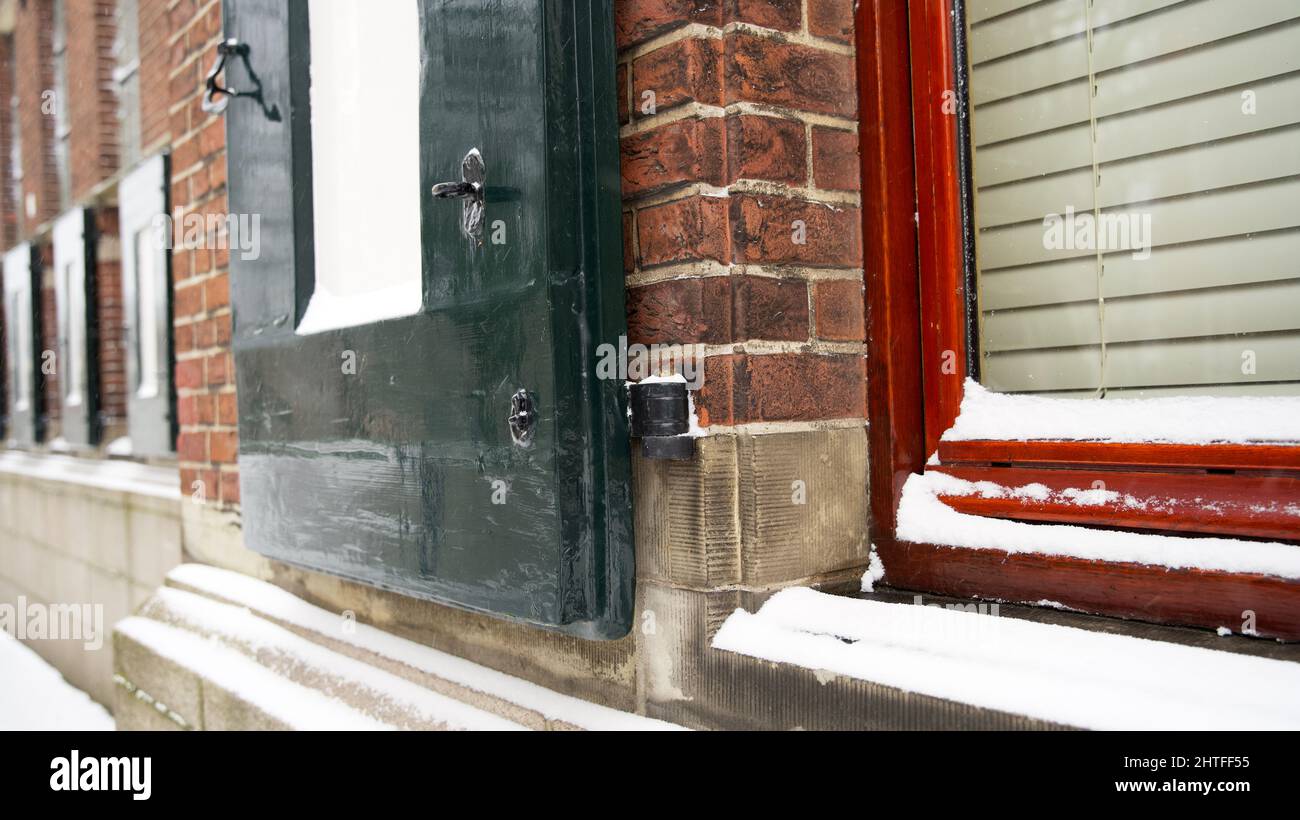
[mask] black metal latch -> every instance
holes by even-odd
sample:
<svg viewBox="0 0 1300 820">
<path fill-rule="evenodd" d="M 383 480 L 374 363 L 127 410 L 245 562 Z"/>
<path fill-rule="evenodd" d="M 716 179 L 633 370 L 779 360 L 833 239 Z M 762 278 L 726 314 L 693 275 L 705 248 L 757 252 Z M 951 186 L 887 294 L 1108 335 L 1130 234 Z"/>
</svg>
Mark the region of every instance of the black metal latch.
<svg viewBox="0 0 1300 820">
<path fill-rule="evenodd" d="M 483 229 L 486 192 L 485 188 L 486 174 L 484 161 L 477 148 L 470 150 L 462 160 L 462 179 L 458 182 L 442 182 L 433 186 L 432 195 L 438 199 L 462 199 L 462 210 L 461 229 L 463 234 L 475 242 L 478 247 L 483 245 Z"/>
<path fill-rule="evenodd" d="M 511 397 L 511 413 L 508 419 L 511 435 L 515 444 L 522 447 L 530 446 L 534 437 L 537 414 L 533 397 L 526 390 L 520 389 Z"/>
<path fill-rule="evenodd" d="M 689 404 L 687 386 L 684 381 L 652 381 L 632 384 L 630 388 L 631 414 L 631 435 L 642 439 L 642 452 L 645 457 L 655 459 L 688 460 L 694 456 L 694 437 L 689 435 Z"/>
</svg>

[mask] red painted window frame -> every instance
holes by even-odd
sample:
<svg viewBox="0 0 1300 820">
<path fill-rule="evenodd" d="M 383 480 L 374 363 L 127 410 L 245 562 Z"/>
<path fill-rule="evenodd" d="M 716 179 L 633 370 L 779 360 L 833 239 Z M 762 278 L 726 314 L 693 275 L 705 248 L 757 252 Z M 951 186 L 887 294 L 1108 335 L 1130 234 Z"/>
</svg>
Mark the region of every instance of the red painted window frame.
<svg viewBox="0 0 1300 820">
<path fill-rule="evenodd" d="M 894 537 L 898 504 L 906 477 L 925 470 L 928 455 L 938 452 L 943 472 L 1015 486 L 1031 480 L 1053 480 L 1062 486 L 1093 486 L 1093 481 L 1154 497 L 1204 499 L 1218 504 L 1173 506 L 1135 520 L 1112 508 L 1099 516 L 1110 526 L 1300 541 L 1292 519 L 1257 511 L 1258 503 L 1300 498 L 1300 446 L 1110 444 L 1079 442 L 941 442 L 938 437 L 955 421 L 960 405 L 967 361 L 965 247 L 957 154 L 958 118 L 942 111 L 946 93 L 955 89 L 954 0 L 861 0 L 856 20 L 866 255 L 866 309 L 872 537 L 892 585 L 942 594 L 1022 601 L 1052 600 L 1086 612 L 1201 626 L 1238 626 L 1245 610 L 1257 611 L 1260 634 L 1300 640 L 1300 582 L 1266 576 L 1093 562 L 1059 556 L 1022 554 L 899 542 Z M 1080 511 L 1021 501 L 954 497 L 945 501 L 962 512 L 1044 522 L 1098 523 L 1098 509 Z"/>
</svg>

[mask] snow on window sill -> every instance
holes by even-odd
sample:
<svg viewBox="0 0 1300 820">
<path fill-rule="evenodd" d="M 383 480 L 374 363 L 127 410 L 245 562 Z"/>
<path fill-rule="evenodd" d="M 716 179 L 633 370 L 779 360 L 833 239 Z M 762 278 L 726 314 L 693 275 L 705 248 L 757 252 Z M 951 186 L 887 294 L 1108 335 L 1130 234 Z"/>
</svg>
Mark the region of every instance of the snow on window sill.
<svg viewBox="0 0 1300 820">
<path fill-rule="evenodd" d="M 712 644 L 715 649 L 842 675 L 972 705 L 1091 729 L 1300 729 L 1300 664 L 1003 617 L 986 613 L 856 599 L 824 594 L 804 587 L 780 591 L 753 614 L 738 609 L 723 623 Z"/>
<path fill-rule="evenodd" d="M 1175 569 L 1192 569 L 1242 573 L 1255 573 L 1289 579 L 1300 579 L 1300 548 L 1283 543 L 1217 538 L 1196 538 L 1107 530 L 1060 524 L 1032 524 L 960 513 L 943 503 L 939 495 L 1002 494 L 1035 498 L 1052 493 L 1047 487 L 1033 484 L 1018 488 L 1004 488 L 990 482 L 970 482 L 931 471 L 908 477 L 898 508 L 896 535 L 899 541 L 1017 553 L 1045 554 L 1116 563 L 1131 563 Z M 1095 498 L 1083 491 L 1075 502 L 1085 506 L 1102 500 L 1100 490 Z"/>
<path fill-rule="evenodd" d="M 1007 441 L 1047 440 L 1092 441 L 1115 443 L 1160 443 L 1202 445 L 1220 443 L 1300 443 L 1300 397 L 1237 397 L 1197 396 L 1142 399 L 1087 400 L 995 393 L 967 378 L 958 419 L 940 438 L 944 441 L 998 440 Z"/>
</svg>

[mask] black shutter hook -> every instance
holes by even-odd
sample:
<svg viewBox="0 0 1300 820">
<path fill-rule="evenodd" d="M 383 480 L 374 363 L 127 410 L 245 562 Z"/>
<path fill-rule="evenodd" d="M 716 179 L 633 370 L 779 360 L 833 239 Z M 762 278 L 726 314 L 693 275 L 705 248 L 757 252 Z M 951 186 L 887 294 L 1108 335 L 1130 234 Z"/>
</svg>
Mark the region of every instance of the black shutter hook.
<svg viewBox="0 0 1300 820">
<path fill-rule="evenodd" d="M 263 99 L 262 84 L 251 64 L 249 58 L 250 49 L 247 43 L 243 43 L 236 38 L 229 38 L 217 44 L 217 57 L 205 80 L 205 90 L 201 103 L 201 109 L 206 113 L 221 114 L 226 109 L 231 98 L 246 97 L 255 100 L 268 118 L 275 121 L 280 121 L 278 106 L 272 106 L 269 110 Z M 248 76 L 253 84 L 253 88 L 249 90 L 238 90 L 218 85 L 217 78 L 226 67 L 227 62 L 230 57 L 237 57 L 242 60 Z"/>
</svg>

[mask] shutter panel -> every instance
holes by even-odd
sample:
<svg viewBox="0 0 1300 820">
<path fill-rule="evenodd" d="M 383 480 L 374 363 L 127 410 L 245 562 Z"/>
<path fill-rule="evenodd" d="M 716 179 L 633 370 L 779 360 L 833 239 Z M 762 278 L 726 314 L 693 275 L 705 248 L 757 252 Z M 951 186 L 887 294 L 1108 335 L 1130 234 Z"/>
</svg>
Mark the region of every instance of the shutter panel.
<svg viewBox="0 0 1300 820">
<path fill-rule="evenodd" d="M 119 217 L 122 263 L 122 285 L 127 348 L 128 427 L 133 453 L 143 455 L 167 455 L 175 449 L 174 392 L 172 384 L 172 348 L 170 292 L 170 257 L 167 240 L 167 157 L 158 155 L 147 160 L 125 177 L 119 185 Z"/>
<path fill-rule="evenodd" d="M 972 3 L 968 14 L 982 375 L 987 387 L 1008 392 L 1091 392 L 1095 396 L 1190 395 L 1294 395 L 1300 391 L 1300 74 L 1300 7 L 1291 0 L 1261 0 L 1243 5 L 1220 0 L 1061 0 L 1033 3 L 988 0 Z M 1067 209 L 1094 219 L 1111 241 L 1100 248 L 1045 248 L 1044 217 Z M 1150 256 L 1133 257 L 1139 243 L 1118 229 L 1139 228 L 1149 219 Z"/>
<path fill-rule="evenodd" d="M 249 61 L 262 84 L 262 101 L 232 99 L 226 115 L 231 211 L 261 216 L 261 248 L 256 256 L 231 252 L 244 538 L 250 547 L 273 558 L 407 594 L 593 638 L 620 637 L 631 627 L 633 587 L 629 458 L 623 385 L 595 377 L 596 346 L 625 334 L 612 22 L 606 2 L 419 2 L 419 21 L 376 43 L 359 27 L 356 47 L 312 55 L 310 46 L 330 40 L 324 27 L 312 30 L 311 15 L 333 5 L 277 0 L 226 0 L 224 33 L 249 45 Z M 393 109 L 340 117 L 339 100 L 318 95 L 381 93 L 378 88 L 321 85 L 392 68 L 411 45 L 418 48 L 418 168 L 395 174 L 393 201 L 352 201 L 352 209 L 420 208 L 416 235 L 340 207 L 330 192 L 363 191 L 368 183 L 332 166 L 313 181 L 315 149 L 330 157 L 365 135 L 336 130 L 360 123 L 389 149 L 382 159 L 356 152 L 347 159 L 363 168 L 394 168 L 407 135 L 382 135 L 405 120 Z M 462 204 L 430 197 L 434 183 L 459 181 L 469 149 L 478 149 L 487 171 L 483 245 L 462 234 Z M 379 265 L 408 265 L 410 246 L 320 261 L 341 242 L 375 249 L 387 242 L 418 242 L 419 290 L 414 306 L 373 296 L 409 280 Z M 508 422 L 512 396 L 523 389 L 536 401 L 538 419 L 531 447 L 514 443 Z M 252 85 L 239 61 L 227 73 L 232 88 Z M 369 61 L 364 72 L 348 70 L 349 61 Z"/>
<path fill-rule="evenodd" d="M 95 231 L 92 211 L 77 207 L 57 219 L 53 229 L 54 270 L 58 328 L 57 377 L 61 396 L 60 435 L 69 445 L 92 446 L 98 443 L 98 401 L 97 334 L 94 262 Z"/>
<path fill-rule="evenodd" d="M 40 312 L 34 294 L 39 293 L 40 283 L 39 258 L 31 243 L 22 243 L 5 254 L 3 259 L 7 378 L 6 389 L 8 417 L 7 436 L 14 444 L 30 446 L 40 440 L 42 389 L 40 372 Z"/>
</svg>

